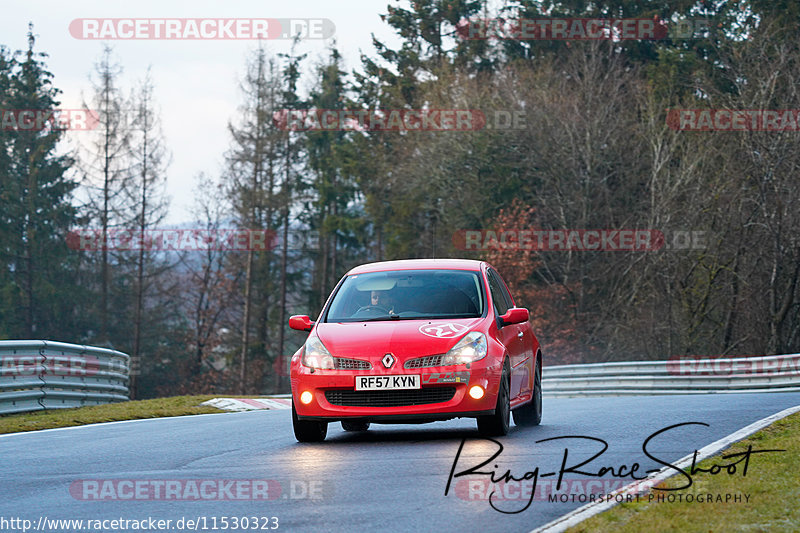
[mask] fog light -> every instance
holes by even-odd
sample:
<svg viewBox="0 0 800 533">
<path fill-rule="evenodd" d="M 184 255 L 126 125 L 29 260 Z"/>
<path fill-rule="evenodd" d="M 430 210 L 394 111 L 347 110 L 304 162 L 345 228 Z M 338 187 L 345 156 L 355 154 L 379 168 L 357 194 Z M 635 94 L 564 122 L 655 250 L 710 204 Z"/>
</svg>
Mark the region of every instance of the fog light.
<svg viewBox="0 0 800 533">
<path fill-rule="evenodd" d="M 472 387 L 471 387 L 469 391 L 469 394 L 472 398 L 477 400 L 482 398 L 484 395 L 484 389 L 480 386 L 476 385 Z"/>
<path fill-rule="evenodd" d="M 309 404 L 313 400 L 313 396 L 311 392 L 307 391 L 303 391 L 305 392 L 301 393 L 300 398 L 301 403 L 305 404 Z"/>
</svg>

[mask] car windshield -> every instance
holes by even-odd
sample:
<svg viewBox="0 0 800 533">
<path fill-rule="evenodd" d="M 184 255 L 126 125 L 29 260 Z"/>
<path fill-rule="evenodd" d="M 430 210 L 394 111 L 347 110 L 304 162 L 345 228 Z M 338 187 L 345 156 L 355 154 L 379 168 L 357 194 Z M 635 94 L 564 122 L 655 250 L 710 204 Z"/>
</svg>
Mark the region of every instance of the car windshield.
<svg viewBox="0 0 800 533">
<path fill-rule="evenodd" d="M 326 316 L 325 322 L 348 322 L 442 318 L 473 318 L 482 316 L 484 311 L 484 295 L 479 272 L 459 270 L 403 270 L 349 275 L 336 293 Z"/>
</svg>

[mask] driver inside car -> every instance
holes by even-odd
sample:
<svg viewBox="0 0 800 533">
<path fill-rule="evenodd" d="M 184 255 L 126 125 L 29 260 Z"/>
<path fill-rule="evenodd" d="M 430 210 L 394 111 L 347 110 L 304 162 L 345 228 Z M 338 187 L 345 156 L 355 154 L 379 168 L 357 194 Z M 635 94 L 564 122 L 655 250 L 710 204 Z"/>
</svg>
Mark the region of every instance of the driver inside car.
<svg viewBox="0 0 800 533">
<path fill-rule="evenodd" d="M 392 300 L 387 291 L 383 291 L 373 290 L 371 293 L 370 303 L 372 307 L 378 307 L 386 310 L 390 314 L 394 314 L 394 306 Z"/>
</svg>

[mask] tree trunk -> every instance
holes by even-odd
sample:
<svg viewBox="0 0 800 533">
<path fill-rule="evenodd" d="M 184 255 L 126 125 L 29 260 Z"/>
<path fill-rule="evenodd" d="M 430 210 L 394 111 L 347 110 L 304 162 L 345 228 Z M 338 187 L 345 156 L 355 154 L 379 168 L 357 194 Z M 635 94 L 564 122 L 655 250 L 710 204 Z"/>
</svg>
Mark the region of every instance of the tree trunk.
<svg viewBox="0 0 800 533">
<path fill-rule="evenodd" d="M 239 393 L 243 395 L 246 394 L 246 370 L 247 356 L 249 340 L 250 302 L 251 298 L 252 276 L 253 250 L 248 250 L 247 260 L 245 286 L 245 297 L 243 314 L 242 343 L 240 359 Z"/>
</svg>

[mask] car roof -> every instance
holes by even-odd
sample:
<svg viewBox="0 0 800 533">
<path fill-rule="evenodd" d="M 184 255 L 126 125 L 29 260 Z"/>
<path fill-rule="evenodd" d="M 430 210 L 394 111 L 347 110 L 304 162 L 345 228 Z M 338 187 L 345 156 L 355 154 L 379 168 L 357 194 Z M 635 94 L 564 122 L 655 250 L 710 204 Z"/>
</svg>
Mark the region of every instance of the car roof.
<svg viewBox="0 0 800 533">
<path fill-rule="evenodd" d="M 427 269 L 452 269 L 459 270 L 480 271 L 484 261 L 463 259 L 409 259 L 405 260 L 385 261 L 366 264 L 355 267 L 348 272 L 348 275 L 372 272 L 400 270 Z"/>
</svg>

